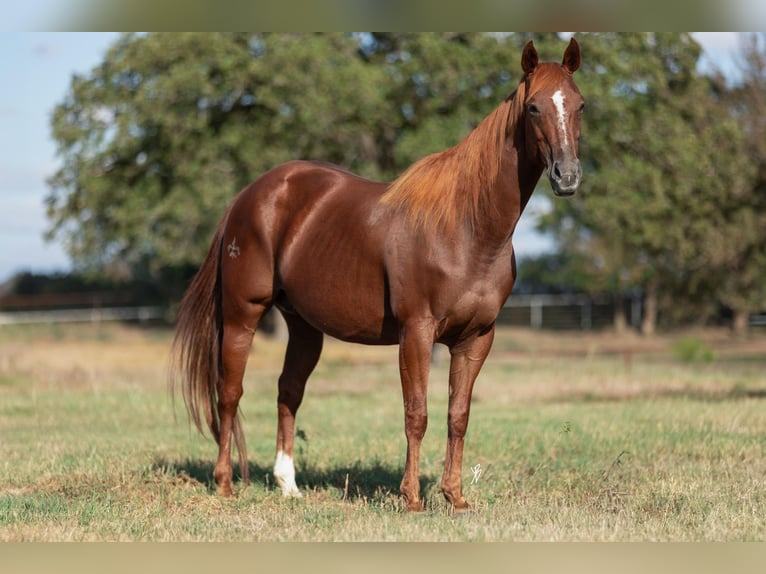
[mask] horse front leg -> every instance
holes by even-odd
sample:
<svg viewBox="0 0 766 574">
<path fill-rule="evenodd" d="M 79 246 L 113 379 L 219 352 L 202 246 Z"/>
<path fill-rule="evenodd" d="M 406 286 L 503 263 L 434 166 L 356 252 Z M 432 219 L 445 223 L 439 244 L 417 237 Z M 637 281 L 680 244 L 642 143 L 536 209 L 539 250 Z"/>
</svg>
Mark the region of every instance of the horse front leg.
<svg viewBox="0 0 766 574">
<path fill-rule="evenodd" d="M 464 497 L 462 491 L 462 465 L 464 441 L 469 419 L 471 399 L 474 382 L 490 350 L 494 337 L 494 324 L 489 330 L 456 345 L 450 349 L 451 355 L 449 386 L 448 436 L 444 470 L 441 485 L 442 492 L 454 511 L 469 511 L 471 507 Z"/>
<path fill-rule="evenodd" d="M 407 453 L 404 474 L 400 487 L 401 492 L 405 499 L 407 511 L 424 511 L 423 505 L 420 497 L 419 466 L 420 447 L 427 428 L 427 386 L 433 342 L 433 323 L 429 321 L 405 324 L 400 333 L 399 365 L 404 404 L 405 430 L 407 441 Z"/>
</svg>

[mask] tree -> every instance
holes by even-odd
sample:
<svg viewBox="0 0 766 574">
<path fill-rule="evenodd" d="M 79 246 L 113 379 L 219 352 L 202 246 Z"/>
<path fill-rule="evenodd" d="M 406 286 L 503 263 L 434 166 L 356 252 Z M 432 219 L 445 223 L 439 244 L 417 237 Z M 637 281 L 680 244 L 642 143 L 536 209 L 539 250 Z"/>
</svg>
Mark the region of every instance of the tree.
<svg viewBox="0 0 766 574">
<path fill-rule="evenodd" d="M 581 88 L 588 102 L 581 153 L 586 171 L 582 193 L 568 205 L 557 201 L 552 215 L 543 223 L 548 229 L 567 230 L 562 248 L 583 251 L 583 246 L 596 247 L 597 268 L 605 278 L 616 300 L 634 283 L 642 288 L 645 304 L 642 331 L 650 335 L 655 329 L 658 308 L 686 308 L 694 299 L 711 301 L 713 282 L 709 280 L 710 259 L 719 247 L 717 228 L 731 201 L 747 187 L 749 167 L 743 153 L 743 137 L 727 108 L 714 98 L 710 80 L 695 72 L 701 49 L 688 34 L 667 33 L 647 34 L 595 34 L 588 37 L 590 58 L 585 58 Z M 661 298 L 662 292 L 681 296 L 668 301 Z M 572 229 L 584 242 L 572 241 Z M 701 313 L 699 305 L 692 312 Z"/>
<path fill-rule="evenodd" d="M 741 47 L 741 57 L 742 83 L 728 90 L 719 78 L 719 85 L 723 101 L 733 108 L 741 132 L 746 140 L 742 156 L 751 168 L 748 186 L 736 190 L 723 215 L 725 221 L 718 227 L 720 247 L 715 254 L 713 262 L 716 266 L 715 274 L 719 279 L 719 295 L 722 303 L 732 310 L 734 316 L 732 327 L 736 334 L 744 334 L 748 328 L 749 314 L 766 309 L 766 34 L 748 34 Z"/>
<path fill-rule="evenodd" d="M 89 77 L 73 77 L 69 94 L 53 113 L 52 127 L 64 165 L 50 180 L 51 191 L 47 198 L 51 229 L 48 235 L 62 237 L 75 263 L 81 267 L 125 275 L 144 269 L 154 272 L 165 266 L 195 265 L 204 253 L 217 220 L 234 193 L 266 168 L 291 158 L 316 156 L 366 170 L 375 161 L 361 124 L 379 123 L 386 105 L 375 86 L 380 83 L 379 72 L 355 59 L 356 43 L 347 36 L 320 37 L 269 36 L 238 34 L 152 34 L 123 36 Z"/>
</svg>

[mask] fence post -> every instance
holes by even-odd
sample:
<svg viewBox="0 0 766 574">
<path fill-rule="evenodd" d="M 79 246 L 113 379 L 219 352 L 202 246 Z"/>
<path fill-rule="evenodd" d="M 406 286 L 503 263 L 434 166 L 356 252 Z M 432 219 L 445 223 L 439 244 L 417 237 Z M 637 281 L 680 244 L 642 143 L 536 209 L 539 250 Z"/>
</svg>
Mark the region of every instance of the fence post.
<svg viewBox="0 0 766 574">
<path fill-rule="evenodd" d="M 530 324 L 532 328 L 537 329 L 542 328 L 543 320 L 543 309 L 542 300 L 537 297 L 533 297 L 530 302 Z"/>
</svg>

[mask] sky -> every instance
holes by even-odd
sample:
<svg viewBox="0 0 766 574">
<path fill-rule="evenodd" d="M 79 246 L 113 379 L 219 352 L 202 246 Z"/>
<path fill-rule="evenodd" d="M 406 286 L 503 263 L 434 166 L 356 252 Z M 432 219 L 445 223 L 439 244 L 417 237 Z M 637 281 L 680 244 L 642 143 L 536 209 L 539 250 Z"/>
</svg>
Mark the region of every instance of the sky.
<svg viewBox="0 0 766 574">
<path fill-rule="evenodd" d="M 85 74 L 102 61 L 108 48 L 118 37 L 117 33 L 15 32 L 0 32 L 0 76 L 3 80 L 0 92 L 0 285 L 20 271 L 44 273 L 68 271 L 72 265 L 61 244 L 46 242 L 43 237 L 48 227 L 44 199 L 48 192 L 46 181 L 58 168 L 55 144 L 50 135 L 50 118 L 53 108 L 66 97 L 72 74 Z M 541 194 L 539 189 L 520 221 L 514 236 L 514 244 L 520 257 L 535 255 L 552 248 L 551 239 L 534 231 L 536 216 L 547 209 L 551 194 Z M 700 64 L 703 70 L 715 65 L 732 77 L 736 77 L 735 55 L 739 45 L 738 33 L 732 32 L 695 33 L 695 37 L 703 46 L 704 54 Z"/>
</svg>

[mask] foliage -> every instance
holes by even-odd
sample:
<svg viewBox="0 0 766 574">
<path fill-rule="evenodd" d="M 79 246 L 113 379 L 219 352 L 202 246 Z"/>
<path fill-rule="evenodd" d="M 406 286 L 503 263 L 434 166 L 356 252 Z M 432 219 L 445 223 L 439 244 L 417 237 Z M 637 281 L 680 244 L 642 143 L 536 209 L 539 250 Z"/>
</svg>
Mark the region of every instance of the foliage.
<svg viewBox="0 0 766 574">
<path fill-rule="evenodd" d="M 569 293 L 581 293 L 585 292 L 600 293 L 606 290 L 594 285 L 594 275 L 587 270 L 592 260 L 582 254 L 572 251 L 561 251 L 545 254 L 535 257 L 523 258 L 518 263 L 518 277 L 514 289 L 514 293 L 552 293 L 556 294 Z"/>
<path fill-rule="evenodd" d="M 696 337 L 685 337 L 678 340 L 673 344 L 672 349 L 673 355 L 678 359 L 684 362 L 690 363 L 695 362 L 703 362 L 710 363 L 715 360 L 715 353 L 706 342 Z"/>
<path fill-rule="evenodd" d="M 206 249 L 212 230 L 232 195 L 267 167 L 294 157 L 308 157 L 322 150 L 326 159 L 343 162 L 345 154 L 361 154 L 366 148 L 354 128 L 362 116 L 375 123 L 383 99 L 375 87 L 377 69 L 360 65 L 352 56 L 356 44 L 341 36 L 321 43 L 317 37 L 279 36 L 254 36 L 242 34 L 152 34 L 144 36 L 125 35 L 109 52 L 105 60 L 87 77 L 73 77 L 69 94 L 53 113 L 53 130 L 64 165 L 51 180 L 51 192 L 47 199 L 52 226 L 50 233 L 64 238 L 75 262 L 84 267 L 126 274 L 146 266 L 153 270 L 197 262 Z M 351 77 L 359 81 L 354 92 L 340 89 Z"/>
<path fill-rule="evenodd" d="M 581 152 L 586 172 L 582 193 L 569 204 L 558 202 L 543 226 L 557 233 L 562 250 L 590 256 L 594 288 L 607 284 L 613 293 L 621 293 L 633 286 L 642 287 L 647 298 L 656 298 L 661 291 L 675 296 L 658 299 L 667 308 L 689 306 L 687 315 L 704 314 L 715 309 L 715 298 L 729 274 L 715 272 L 720 261 L 743 261 L 742 247 L 757 237 L 752 221 L 760 216 L 751 203 L 755 194 L 753 162 L 748 158 L 746 137 L 732 110 L 719 96 L 721 87 L 695 71 L 701 49 L 689 35 L 667 33 L 637 34 L 597 34 L 588 36 L 589 57 L 585 57 L 581 88 L 589 100 Z"/>
<path fill-rule="evenodd" d="M 728 224 L 719 243 L 719 250 L 712 261 L 717 267 L 716 275 L 721 278 L 718 294 L 722 303 L 733 309 L 735 313 L 747 313 L 766 309 L 766 214 L 766 34 L 751 34 L 741 48 L 743 78 L 742 84 L 731 90 L 721 89 L 725 103 L 733 108 L 746 143 L 743 156 L 755 173 L 749 188 L 738 194 L 726 215 Z"/>
</svg>

